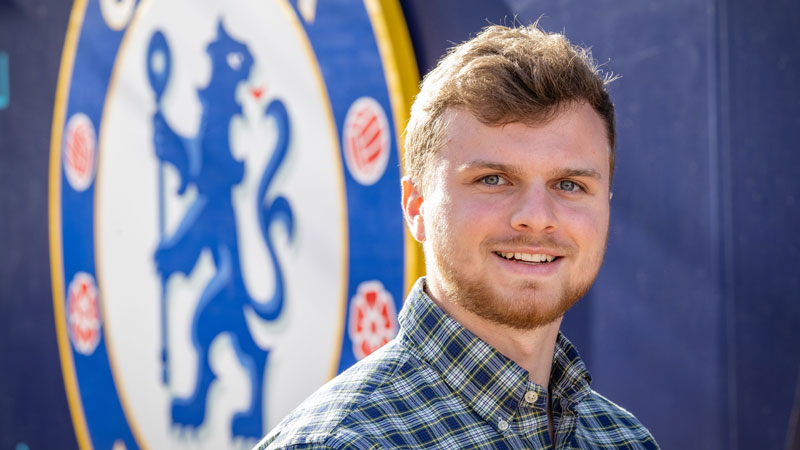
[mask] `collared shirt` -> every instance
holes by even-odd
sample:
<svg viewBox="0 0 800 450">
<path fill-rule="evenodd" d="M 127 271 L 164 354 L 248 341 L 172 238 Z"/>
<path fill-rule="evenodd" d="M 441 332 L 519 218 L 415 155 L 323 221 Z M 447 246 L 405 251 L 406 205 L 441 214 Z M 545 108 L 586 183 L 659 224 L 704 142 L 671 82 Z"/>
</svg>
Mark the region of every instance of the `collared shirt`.
<svg viewBox="0 0 800 450">
<path fill-rule="evenodd" d="M 385 449 L 399 448 L 474 449 L 658 449 L 657 444 L 646 428 L 631 414 L 590 389 L 591 378 L 576 350 L 561 333 L 557 338 L 550 381 L 555 442 L 549 437 L 547 409 L 548 389 L 532 382 L 527 371 L 491 347 L 442 311 L 423 291 L 424 279 L 419 279 L 399 315 L 400 332 L 395 339 L 326 384 L 289 415 L 258 445 L 257 449 Z"/>
</svg>

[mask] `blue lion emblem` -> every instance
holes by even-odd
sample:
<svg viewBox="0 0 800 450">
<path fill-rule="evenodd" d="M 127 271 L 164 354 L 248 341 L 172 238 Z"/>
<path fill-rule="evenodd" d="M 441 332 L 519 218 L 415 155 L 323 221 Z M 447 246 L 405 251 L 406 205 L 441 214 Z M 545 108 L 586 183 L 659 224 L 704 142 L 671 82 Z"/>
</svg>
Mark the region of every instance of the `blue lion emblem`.
<svg viewBox="0 0 800 450">
<path fill-rule="evenodd" d="M 268 230 L 277 222 L 284 227 L 291 243 L 294 230 L 292 207 L 284 196 L 267 198 L 267 190 L 286 155 L 289 146 L 290 124 L 286 108 L 280 100 L 273 100 L 264 112 L 277 123 L 278 138 L 259 183 L 256 205 L 260 228 L 274 268 L 274 295 L 267 302 L 253 301 L 244 283 L 240 262 L 236 222 L 231 192 L 243 179 L 246 165 L 232 156 L 230 145 L 229 127 L 234 115 L 241 115 L 241 105 L 234 99 L 237 86 L 249 78 L 254 59 L 246 45 L 233 39 L 219 21 L 216 39 L 206 47 L 212 64 L 212 74 L 208 85 L 197 92 L 203 108 L 199 129 L 195 137 L 180 136 L 171 127 L 158 106 L 153 119 L 155 154 L 161 162 L 172 165 L 180 175 L 179 195 L 191 184 L 196 188 L 197 197 L 182 218 L 177 230 L 171 235 L 166 235 L 164 228 L 163 192 L 159 201 L 161 211 L 161 239 L 153 257 L 162 279 L 162 352 L 164 382 L 168 383 L 164 285 L 175 272 L 190 274 L 203 250 L 209 251 L 213 258 L 215 273 L 202 292 L 192 323 L 192 339 L 198 358 L 196 387 L 189 398 L 173 398 L 171 410 L 173 424 L 197 427 L 205 420 L 206 400 L 210 385 L 215 378 L 209 363 L 209 349 L 212 341 L 222 333 L 230 334 L 240 362 L 248 373 L 252 384 L 249 410 L 236 413 L 232 421 L 232 436 L 259 439 L 263 434 L 263 378 L 270 351 L 259 347 L 249 333 L 245 320 L 245 310 L 248 306 L 264 320 L 271 321 L 280 316 L 284 303 L 283 275 Z M 166 86 L 170 70 L 169 47 L 163 34 L 159 30 L 152 36 L 148 52 L 148 77 L 158 105 Z M 163 187 L 163 175 L 159 174 L 160 192 Z"/>
</svg>

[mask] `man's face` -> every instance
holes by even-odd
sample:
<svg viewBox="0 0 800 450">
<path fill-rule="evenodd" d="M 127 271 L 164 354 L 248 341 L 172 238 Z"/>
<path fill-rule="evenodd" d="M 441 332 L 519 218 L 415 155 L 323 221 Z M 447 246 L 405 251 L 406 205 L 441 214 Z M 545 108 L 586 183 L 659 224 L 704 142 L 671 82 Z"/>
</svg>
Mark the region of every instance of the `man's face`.
<svg viewBox="0 0 800 450">
<path fill-rule="evenodd" d="M 466 111 L 451 108 L 444 116 L 448 123 L 446 144 L 434 159 L 423 194 L 408 180 L 404 180 L 404 205 L 411 230 L 417 240 L 425 244 L 428 291 L 440 301 L 446 301 L 491 322 L 522 329 L 530 329 L 556 320 L 589 289 L 601 266 L 608 234 L 609 214 L 609 149 L 604 123 L 598 114 L 587 104 L 567 105 L 552 121 L 532 127 L 518 122 L 496 127 L 484 125 Z"/>
</svg>

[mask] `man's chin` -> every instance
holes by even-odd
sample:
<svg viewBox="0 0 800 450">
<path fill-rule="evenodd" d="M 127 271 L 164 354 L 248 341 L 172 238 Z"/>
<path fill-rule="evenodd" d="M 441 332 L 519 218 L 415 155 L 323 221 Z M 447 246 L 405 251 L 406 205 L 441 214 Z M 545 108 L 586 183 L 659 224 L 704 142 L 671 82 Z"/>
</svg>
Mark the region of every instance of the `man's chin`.
<svg viewBox="0 0 800 450">
<path fill-rule="evenodd" d="M 568 293 L 544 293 L 540 287 L 535 289 L 530 288 L 519 290 L 502 289 L 490 293 L 482 290 L 474 290 L 470 293 L 462 292 L 459 299 L 461 306 L 475 315 L 495 324 L 521 330 L 528 330 L 551 324 L 562 317 L 567 310 L 580 298 Z"/>
<path fill-rule="evenodd" d="M 495 323 L 496 324 L 519 330 L 530 330 L 551 324 L 560 319 L 573 303 L 567 305 L 560 303 L 547 307 L 539 306 L 534 308 L 514 309 L 487 311 L 483 312 L 482 317 Z"/>
</svg>

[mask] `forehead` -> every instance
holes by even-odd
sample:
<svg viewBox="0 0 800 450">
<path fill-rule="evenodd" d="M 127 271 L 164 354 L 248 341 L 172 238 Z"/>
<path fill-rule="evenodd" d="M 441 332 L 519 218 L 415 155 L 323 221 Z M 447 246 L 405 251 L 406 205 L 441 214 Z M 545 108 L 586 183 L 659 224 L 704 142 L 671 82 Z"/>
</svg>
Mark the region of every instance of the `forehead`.
<svg viewBox="0 0 800 450">
<path fill-rule="evenodd" d="M 591 169 L 600 173 L 603 179 L 608 180 L 610 151 L 605 125 L 601 117 L 587 104 L 579 103 L 562 107 L 553 118 L 545 122 L 532 125 L 518 122 L 495 126 L 482 123 L 470 113 L 463 109 L 451 108 L 444 113 L 446 143 L 438 154 L 439 165 L 452 169 L 475 160 L 517 165 L 527 170 L 549 170 L 566 168 Z"/>
</svg>

